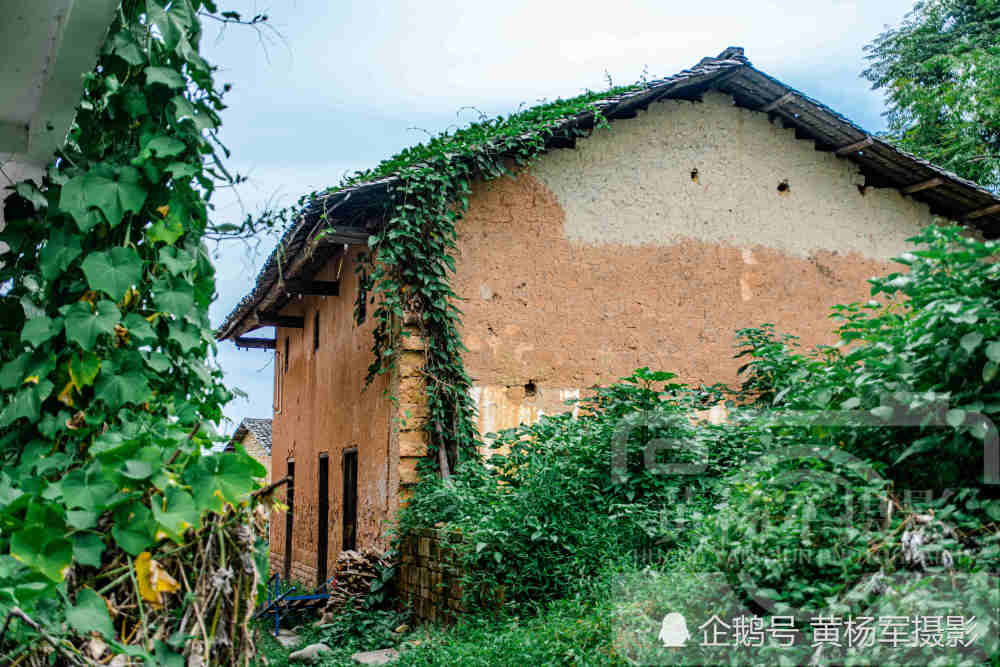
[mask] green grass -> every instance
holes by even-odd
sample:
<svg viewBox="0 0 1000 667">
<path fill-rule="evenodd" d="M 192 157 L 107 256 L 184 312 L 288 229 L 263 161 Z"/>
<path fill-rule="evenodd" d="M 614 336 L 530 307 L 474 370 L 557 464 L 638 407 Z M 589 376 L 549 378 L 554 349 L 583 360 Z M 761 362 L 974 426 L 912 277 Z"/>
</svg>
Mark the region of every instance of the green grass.
<svg viewBox="0 0 1000 667">
<path fill-rule="evenodd" d="M 318 664 L 324 667 L 354 666 L 351 656 L 355 652 L 393 647 L 403 651 L 395 664 L 401 666 L 458 665 L 523 667 L 527 665 L 622 665 L 627 664 L 613 652 L 612 601 L 607 592 L 611 577 L 606 577 L 596 586 L 591 585 L 571 596 L 548 604 L 536 615 L 482 614 L 465 616 L 452 625 L 424 625 L 401 635 L 386 633 L 386 628 L 401 619 L 387 612 L 358 611 L 349 614 L 333 628 L 319 629 L 307 624 L 297 629 L 302 645 L 323 641 L 333 650 Z M 267 667 L 286 667 L 291 651 L 276 642 L 269 632 L 270 625 L 259 625 L 258 646 L 259 655 L 267 659 Z M 358 632 L 358 620 L 369 616 L 366 628 Z M 352 625 L 356 631 L 345 633 L 342 627 Z M 371 620 L 372 614 L 385 616 Z"/>
</svg>

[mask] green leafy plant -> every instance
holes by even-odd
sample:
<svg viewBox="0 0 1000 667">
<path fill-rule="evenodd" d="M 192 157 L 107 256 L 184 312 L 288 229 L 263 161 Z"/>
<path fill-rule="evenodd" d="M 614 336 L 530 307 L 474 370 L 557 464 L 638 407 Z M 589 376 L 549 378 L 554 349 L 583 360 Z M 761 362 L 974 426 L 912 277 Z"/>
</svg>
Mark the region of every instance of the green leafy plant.
<svg viewBox="0 0 1000 667">
<path fill-rule="evenodd" d="M 887 115 L 889 129 L 888 136 L 903 148 L 994 189 L 1000 186 L 1000 97 L 996 93 L 1000 86 L 1000 3 L 995 0 L 920 0 L 900 26 L 888 29 L 865 48 L 871 66 L 862 74 L 877 88 L 885 91 L 889 104 Z"/>
<path fill-rule="evenodd" d="M 218 17 L 214 2 L 195 0 L 126 0 L 116 14 L 95 68 L 85 75 L 83 96 L 69 137 L 40 182 L 22 181 L 5 201 L 6 226 L 0 237 L 9 247 L 0 266 L 0 564 L 0 616 L 12 621 L 0 641 L 1 662 L 20 661 L 41 649 L 37 638 L 69 665 L 103 656 L 82 654 L 82 642 L 93 630 L 102 636 L 110 650 L 165 664 L 199 652 L 203 660 L 241 664 L 253 645 L 244 625 L 254 589 L 253 550 L 248 501 L 264 469 L 243 451 L 210 457 L 203 450 L 218 439 L 211 427 L 232 395 L 221 383 L 221 370 L 209 361 L 215 343 L 206 311 L 215 293 L 214 270 L 202 238 L 217 230 L 209 221 L 207 203 L 218 180 L 229 181 L 216 131 L 223 102 L 210 65 L 198 54 L 202 16 Z M 188 583 L 185 568 L 198 578 Z"/>
</svg>

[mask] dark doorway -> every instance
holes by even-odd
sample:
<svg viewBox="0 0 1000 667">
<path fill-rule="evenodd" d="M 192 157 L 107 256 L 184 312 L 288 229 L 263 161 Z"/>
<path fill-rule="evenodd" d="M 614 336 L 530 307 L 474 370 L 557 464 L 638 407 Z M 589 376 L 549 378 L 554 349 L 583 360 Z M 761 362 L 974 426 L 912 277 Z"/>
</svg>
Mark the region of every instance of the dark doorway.
<svg viewBox="0 0 1000 667">
<path fill-rule="evenodd" d="M 357 496 L 357 449 L 344 450 L 343 457 L 343 532 L 342 550 L 356 550 Z"/>
<path fill-rule="evenodd" d="M 287 508 L 285 516 L 285 544 L 284 567 L 284 577 L 286 581 L 290 578 L 291 561 L 292 557 L 293 529 L 294 485 L 294 476 L 295 466 L 294 459 L 287 460 L 287 475 L 289 479 L 287 485 L 286 500 Z"/>
<path fill-rule="evenodd" d="M 325 584 L 327 577 L 328 556 L 329 508 L 329 493 L 328 484 L 329 464 L 328 455 L 324 453 L 319 455 L 318 487 L 318 516 L 317 549 L 317 585 Z"/>
</svg>

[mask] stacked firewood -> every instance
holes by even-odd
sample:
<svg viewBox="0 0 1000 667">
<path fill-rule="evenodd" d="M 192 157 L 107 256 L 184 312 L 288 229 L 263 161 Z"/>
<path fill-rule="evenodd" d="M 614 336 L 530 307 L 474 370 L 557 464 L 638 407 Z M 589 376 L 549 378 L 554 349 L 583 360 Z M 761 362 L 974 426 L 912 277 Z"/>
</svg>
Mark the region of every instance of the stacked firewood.
<svg viewBox="0 0 1000 667">
<path fill-rule="evenodd" d="M 335 576 L 329 587 L 330 596 L 319 623 L 329 623 L 336 613 L 349 604 L 359 602 L 367 598 L 371 590 L 371 583 L 379 578 L 383 570 L 391 566 L 392 562 L 385 554 L 373 549 L 367 549 L 362 552 L 351 550 L 341 552 L 336 561 L 334 572 Z"/>
</svg>

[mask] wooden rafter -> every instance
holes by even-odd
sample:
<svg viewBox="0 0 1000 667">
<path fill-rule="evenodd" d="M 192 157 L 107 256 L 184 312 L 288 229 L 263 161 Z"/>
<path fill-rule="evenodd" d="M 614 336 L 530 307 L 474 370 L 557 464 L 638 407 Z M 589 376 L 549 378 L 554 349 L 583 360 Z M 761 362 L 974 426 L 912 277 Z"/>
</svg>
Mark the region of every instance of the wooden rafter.
<svg viewBox="0 0 1000 667">
<path fill-rule="evenodd" d="M 781 106 L 790 102 L 796 97 L 794 93 L 790 92 L 767 104 L 760 108 L 760 112 L 770 112 L 776 110 Z"/>
<path fill-rule="evenodd" d="M 291 294 L 333 296 L 339 296 L 339 281 L 307 280 L 289 280 L 284 283 L 286 293 Z"/>
<path fill-rule="evenodd" d="M 965 219 L 971 220 L 983 217 L 1000 212 L 1000 204 L 996 204 L 978 209 L 966 214 Z"/>
<path fill-rule="evenodd" d="M 304 317 L 283 315 L 273 312 L 257 312 L 257 319 L 260 326 L 273 326 L 283 328 L 296 328 L 300 329 L 304 328 Z"/>
<path fill-rule="evenodd" d="M 937 187 L 943 184 L 944 180 L 939 177 L 935 177 L 922 181 L 918 182 L 902 188 L 901 191 L 905 194 L 911 194 L 928 189 Z"/>
<path fill-rule="evenodd" d="M 860 150 L 873 144 L 875 140 L 871 137 L 867 137 L 864 139 L 836 149 L 835 154 L 839 156 L 843 156 L 858 152 Z"/>
<path fill-rule="evenodd" d="M 242 337 L 233 338 L 235 346 L 239 348 L 260 349 L 275 349 L 276 345 L 276 339 L 270 338 Z"/>
<path fill-rule="evenodd" d="M 342 227 L 332 227 L 327 230 L 320 229 L 316 233 L 313 242 L 319 245 L 336 245 L 340 244 L 353 245 L 367 245 L 370 234 L 366 230 L 362 230 Z"/>
</svg>

